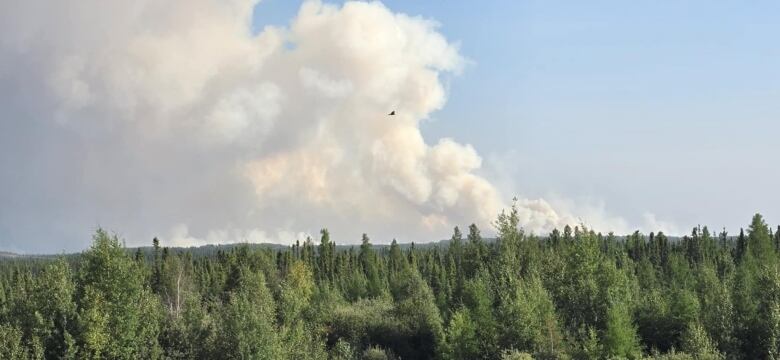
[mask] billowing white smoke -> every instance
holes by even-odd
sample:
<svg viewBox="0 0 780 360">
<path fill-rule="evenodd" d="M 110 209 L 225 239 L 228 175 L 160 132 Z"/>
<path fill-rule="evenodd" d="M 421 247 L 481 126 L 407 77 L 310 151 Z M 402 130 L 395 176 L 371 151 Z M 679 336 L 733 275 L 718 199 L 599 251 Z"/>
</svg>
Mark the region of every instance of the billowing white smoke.
<svg viewBox="0 0 780 360">
<path fill-rule="evenodd" d="M 380 3 L 350 2 L 338 7 L 314 1 L 305 3 L 288 28 L 267 27 L 256 35 L 250 30 L 254 0 L 175 0 L 169 1 L 31 0 L 4 3 L 0 9 L 0 78 L 10 115 L 2 117 L 5 133 L 32 134 L 24 143 L 16 142 L 17 151 L 30 153 L 18 163 L 44 158 L 57 166 L 46 166 L 35 175 L 52 179 L 29 189 L 22 181 L 4 185 L 19 194 L 18 202 L 34 201 L 32 192 L 57 201 L 39 199 L 41 207 L 60 209 L 50 216 L 56 230 L 78 234 L 97 224 L 123 230 L 133 242 L 144 241 L 153 232 L 183 243 L 288 239 L 329 225 L 340 242 L 357 241 L 360 232 L 370 232 L 379 242 L 394 237 L 410 240 L 431 240 L 446 236 L 453 225 L 475 222 L 486 227 L 507 202 L 491 183 L 478 174 L 482 160 L 472 147 L 447 138 L 428 145 L 420 134 L 419 123 L 446 103 L 442 77 L 459 71 L 464 63 L 456 47 L 437 32 L 435 22 L 392 12 Z M 559 216 L 544 200 L 519 200 L 522 222 L 529 230 L 544 231 L 576 219 Z M 45 135 L 29 130 L 43 128 Z"/>
</svg>

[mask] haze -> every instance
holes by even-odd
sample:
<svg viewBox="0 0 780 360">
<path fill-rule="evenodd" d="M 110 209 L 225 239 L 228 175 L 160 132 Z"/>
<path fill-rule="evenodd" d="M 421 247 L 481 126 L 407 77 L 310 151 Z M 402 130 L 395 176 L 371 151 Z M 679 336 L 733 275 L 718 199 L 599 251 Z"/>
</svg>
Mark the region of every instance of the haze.
<svg viewBox="0 0 780 360">
<path fill-rule="evenodd" d="M 775 38 L 780 31 L 780 5 L 774 2 L 715 4 L 709 2 L 659 3 L 600 2 L 598 7 L 575 2 L 336 2 L 172 0 L 117 3 L 90 0 L 28 1 L 0 3 L 0 250 L 33 253 L 83 250 L 97 226 L 118 232 L 131 245 L 148 245 L 155 235 L 168 247 L 244 241 L 290 243 L 328 227 L 338 243 L 358 243 L 364 231 L 380 244 L 391 240 L 425 242 L 449 237 L 453 226 L 477 223 L 490 234 L 490 221 L 516 197 L 524 229 L 543 234 L 563 225 L 583 223 L 600 231 L 686 233 L 698 223 L 734 233 L 758 211 L 772 224 L 780 219 L 777 189 L 780 120 L 780 49 Z"/>
</svg>

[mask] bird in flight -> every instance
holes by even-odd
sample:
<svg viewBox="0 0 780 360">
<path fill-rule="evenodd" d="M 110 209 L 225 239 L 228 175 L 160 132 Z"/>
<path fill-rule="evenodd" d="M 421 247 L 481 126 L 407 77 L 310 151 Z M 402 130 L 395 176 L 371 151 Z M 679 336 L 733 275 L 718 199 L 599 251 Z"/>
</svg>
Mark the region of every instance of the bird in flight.
<svg viewBox="0 0 780 360">
<path fill-rule="evenodd" d="M 394 114 L 395 116 L 395 110 L 392 111 L 392 112 L 387 115 L 393 116 Z"/>
</svg>

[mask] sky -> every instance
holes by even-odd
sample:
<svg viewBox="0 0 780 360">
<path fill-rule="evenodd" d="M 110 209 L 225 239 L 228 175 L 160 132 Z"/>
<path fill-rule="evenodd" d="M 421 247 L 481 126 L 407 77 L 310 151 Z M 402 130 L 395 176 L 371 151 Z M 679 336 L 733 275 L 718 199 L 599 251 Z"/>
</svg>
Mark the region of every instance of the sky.
<svg viewBox="0 0 780 360">
<path fill-rule="evenodd" d="M 697 223 L 736 233 L 758 211 L 772 224 L 780 222 L 778 155 L 780 151 L 780 48 L 775 38 L 780 32 L 780 4 L 773 2 L 635 2 L 463 1 L 301 2 L 285 0 L 204 0 L 111 4 L 95 0 L 35 1 L 0 3 L 0 154 L 0 250 L 33 253 L 77 252 L 89 246 L 91 233 L 99 226 L 118 233 L 129 246 L 148 245 L 155 235 L 168 247 L 247 241 L 289 243 L 328 227 L 337 243 L 357 243 L 364 231 L 377 243 L 439 240 L 450 236 L 452 227 L 476 222 L 489 235 L 492 219 L 516 199 L 523 228 L 540 235 L 565 224 L 583 223 L 599 231 L 688 233 Z"/>
</svg>

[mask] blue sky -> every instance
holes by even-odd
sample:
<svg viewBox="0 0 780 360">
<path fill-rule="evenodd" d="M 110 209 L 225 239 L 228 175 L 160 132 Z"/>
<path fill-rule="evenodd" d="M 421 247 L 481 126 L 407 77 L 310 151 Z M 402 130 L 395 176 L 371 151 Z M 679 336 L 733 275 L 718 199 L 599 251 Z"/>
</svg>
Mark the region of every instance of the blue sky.
<svg viewBox="0 0 780 360">
<path fill-rule="evenodd" d="M 584 202 L 603 202 L 608 212 L 636 220 L 643 212 L 651 212 L 686 229 L 698 223 L 734 229 L 747 223 L 756 210 L 775 223 L 780 219 L 780 171 L 776 160 L 780 152 L 780 45 L 776 39 L 780 31 L 780 3 L 772 1 L 736 2 L 684 1 L 605 1 L 589 2 L 567 1 L 384 1 L 391 10 L 436 20 L 447 39 L 459 43 L 462 54 L 473 62 L 461 75 L 450 79 L 448 104 L 422 126 L 427 139 L 449 137 L 474 145 L 487 162 L 512 175 L 512 191 L 531 197 L 555 195 Z M 265 24 L 284 25 L 297 12 L 299 1 L 267 0 L 255 7 L 254 26 L 261 29 Z"/>
</svg>

